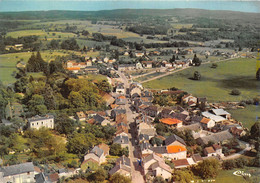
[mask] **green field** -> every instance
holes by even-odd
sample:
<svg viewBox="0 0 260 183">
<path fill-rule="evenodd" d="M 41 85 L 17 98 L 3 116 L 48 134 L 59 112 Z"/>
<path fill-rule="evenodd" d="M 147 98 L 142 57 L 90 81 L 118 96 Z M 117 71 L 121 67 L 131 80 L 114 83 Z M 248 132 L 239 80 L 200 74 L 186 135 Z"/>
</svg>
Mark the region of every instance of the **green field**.
<svg viewBox="0 0 260 183">
<path fill-rule="evenodd" d="M 10 36 L 15 38 L 23 36 L 29 36 L 34 35 L 39 36 L 41 40 L 44 40 L 46 35 L 47 40 L 58 39 L 66 39 L 76 37 L 76 34 L 71 33 L 55 32 L 49 32 L 49 33 L 42 30 L 22 30 L 24 31 L 19 31 L 9 32 L 8 31 L 7 36 Z"/>
<path fill-rule="evenodd" d="M 201 97 L 206 97 L 210 101 L 239 101 L 243 99 L 251 99 L 259 95 L 260 87 L 260 82 L 255 79 L 255 75 L 256 59 L 246 59 L 240 58 L 232 60 L 218 63 L 218 67 L 215 69 L 210 68 L 211 64 L 205 64 L 198 67 L 193 67 L 156 80 L 151 81 L 143 84 L 145 88 L 158 89 L 165 89 L 173 87 L 176 87 L 183 90 L 193 94 L 194 96 Z M 192 78 L 194 71 L 198 71 L 201 73 L 202 77 L 200 81 L 196 81 L 188 78 Z M 241 95 L 235 96 L 229 94 L 234 87 L 241 91 Z"/>
<path fill-rule="evenodd" d="M 260 181 L 260 177 L 259 176 L 260 170 L 257 168 L 245 167 L 247 168 L 241 169 L 238 170 L 244 171 L 244 173 L 250 173 L 251 175 L 251 177 L 249 178 L 245 178 L 242 176 L 236 176 L 232 174 L 239 169 L 230 170 L 223 170 L 219 172 L 219 174 L 215 180 L 216 183 L 246 183 L 250 182 L 257 183 Z"/>
<path fill-rule="evenodd" d="M 164 74 L 165 73 L 159 72 L 154 72 L 156 73 L 149 74 L 142 77 L 136 79 L 137 82 L 140 82 L 148 79 L 154 77 Z"/>
<path fill-rule="evenodd" d="M 229 111 L 234 119 L 239 120 L 237 121 L 243 122 L 244 126 L 250 129 L 252 125 L 256 122 L 256 117 L 257 115 L 260 120 L 260 108 L 259 106 L 251 105 L 247 105 L 246 108 L 242 109 L 230 110 Z"/>
</svg>

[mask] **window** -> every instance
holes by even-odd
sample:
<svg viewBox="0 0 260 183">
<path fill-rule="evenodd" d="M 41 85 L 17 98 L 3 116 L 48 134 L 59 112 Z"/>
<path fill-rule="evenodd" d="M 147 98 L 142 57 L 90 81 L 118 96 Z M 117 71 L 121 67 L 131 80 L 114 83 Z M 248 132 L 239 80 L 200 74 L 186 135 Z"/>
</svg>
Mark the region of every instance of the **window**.
<svg viewBox="0 0 260 183">
<path fill-rule="evenodd" d="M 32 126 L 34 126 L 34 123 L 32 123 Z"/>
<path fill-rule="evenodd" d="M 43 121 L 42 124 L 43 126 Z"/>
<path fill-rule="evenodd" d="M 38 121 L 37 124 L 38 126 Z"/>
</svg>

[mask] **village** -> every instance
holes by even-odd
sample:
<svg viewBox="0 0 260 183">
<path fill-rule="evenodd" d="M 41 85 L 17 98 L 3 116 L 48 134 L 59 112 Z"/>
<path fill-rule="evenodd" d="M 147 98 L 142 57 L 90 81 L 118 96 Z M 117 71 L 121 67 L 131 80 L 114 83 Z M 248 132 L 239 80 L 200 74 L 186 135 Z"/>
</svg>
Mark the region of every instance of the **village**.
<svg viewBox="0 0 260 183">
<path fill-rule="evenodd" d="M 215 159 L 221 161 L 240 157 L 244 152 L 252 150 L 249 143 L 239 140 L 249 130 L 244 128 L 241 123 L 232 118 L 231 114 L 225 111 L 225 106 L 218 103 L 209 103 L 206 98 L 199 98 L 178 89 L 155 91 L 157 90 L 147 90 L 139 83 L 132 81 L 131 76 L 126 76 L 124 72 L 129 69 L 123 69 L 124 65 L 119 65 L 118 69 L 109 68 L 112 75 L 117 77 L 108 79 L 113 87 L 113 92 L 105 96 L 106 103 L 111 109 L 104 111 L 79 111 L 69 118 L 73 120 L 94 125 L 103 126 L 110 125 L 116 128 L 113 144 L 118 144 L 129 152 L 129 156 L 123 155 L 116 160 L 115 165 L 109 172 L 110 176 L 117 173 L 121 174 L 127 177 L 131 178 L 132 182 L 150 182 L 156 177 L 161 176 L 165 181 L 170 181 L 172 177 L 173 169 L 180 169 L 195 165 L 207 159 Z M 12 177 L 12 172 L 21 168 L 24 170 L 18 175 L 23 177 L 25 173 L 30 172 L 26 177 L 33 180 L 35 175 L 36 180 L 41 179 L 49 180 L 54 183 L 60 178 L 67 178 L 77 175 L 81 170 L 80 168 L 74 169 L 61 169 L 51 174 L 42 173 L 31 163 L 25 163 L 1 168 L 5 172 L 3 180 L 11 180 L 18 176 L 17 174 Z M 102 143 L 95 146 L 84 155 L 84 160 L 80 163 L 90 171 L 93 164 L 101 165 L 107 162 L 111 145 Z M 55 125 L 55 119 L 53 115 L 48 114 L 44 116 L 37 116 L 27 119 L 29 128 L 32 129 L 39 129 L 43 127 L 53 129 Z M 87 58 L 85 63 L 77 63 L 72 61 L 68 61 L 66 67 L 68 71 L 73 72 L 77 74 L 78 70 L 85 69 L 89 72 L 96 72 L 96 68 L 92 66 L 90 61 Z M 172 107 L 154 105 L 153 101 L 155 96 L 171 96 L 176 99 L 176 105 Z M 152 67 L 150 62 L 142 61 L 144 67 Z M 17 113 L 22 108 L 15 107 Z M 238 106 L 237 103 L 231 103 L 232 106 Z M 113 60 L 107 60 L 106 63 L 113 62 Z M 182 137 L 178 136 L 180 133 Z"/>
</svg>

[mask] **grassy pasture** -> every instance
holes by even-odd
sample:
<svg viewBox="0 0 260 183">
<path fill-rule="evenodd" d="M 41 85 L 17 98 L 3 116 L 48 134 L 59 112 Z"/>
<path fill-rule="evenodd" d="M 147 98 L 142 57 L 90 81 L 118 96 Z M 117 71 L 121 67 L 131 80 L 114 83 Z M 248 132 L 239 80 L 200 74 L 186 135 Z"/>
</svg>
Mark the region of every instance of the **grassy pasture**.
<svg viewBox="0 0 260 183">
<path fill-rule="evenodd" d="M 173 28 L 177 29 L 186 28 L 190 28 L 194 25 L 192 24 L 182 24 L 178 23 L 175 23 L 171 24 Z"/>
<path fill-rule="evenodd" d="M 260 84 L 255 78 L 255 66 L 256 62 L 255 59 L 243 59 L 241 58 L 230 61 L 222 62 L 218 63 L 218 67 L 215 69 L 210 68 L 211 64 L 206 64 L 199 67 L 193 67 L 167 76 L 159 79 L 144 83 L 144 87 L 156 89 L 164 89 L 172 87 L 176 87 L 192 94 L 199 97 L 206 97 L 210 101 L 239 101 L 243 99 L 249 99 L 255 97 L 259 95 Z M 193 76 L 194 71 L 198 71 L 201 73 L 202 77 L 200 81 L 196 81 L 188 78 L 194 77 Z M 237 88 L 241 91 L 241 95 L 237 96 L 233 96 L 229 94 L 233 88 Z"/>
<path fill-rule="evenodd" d="M 246 108 L 242 109 L 233 110 L 229 110 L 233 118 L 239 121 L 243 122 L 244 126 L 250 129 L 251 127 L 256 121 L 257 115 L 259 120 L 260 118 L 260 108 L 259 106 L 251 105 L 247 105 Z"/>
</svg>

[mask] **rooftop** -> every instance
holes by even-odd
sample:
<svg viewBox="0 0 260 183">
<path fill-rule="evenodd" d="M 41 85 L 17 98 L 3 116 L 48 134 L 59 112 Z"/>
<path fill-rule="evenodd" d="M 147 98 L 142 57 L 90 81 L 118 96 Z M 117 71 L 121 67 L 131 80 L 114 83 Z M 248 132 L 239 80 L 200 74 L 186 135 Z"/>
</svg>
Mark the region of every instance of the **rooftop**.
<svg viewBox="0 0 260 183">
<path fill-rule="evenodd" d="M 170 153 L 176 153 L 186 151 L 186 148 L 182 146 L 174 145 L 169 145 L 171 146 L 167 146 L 167 152 Z"/>
<path fill-rule="evenodd" d="M 175 124 L 182 123 L 182 121 L 174 118 L 164 118 L 159 121 L 165 124 L 171 125 Z"/>
</svg>

